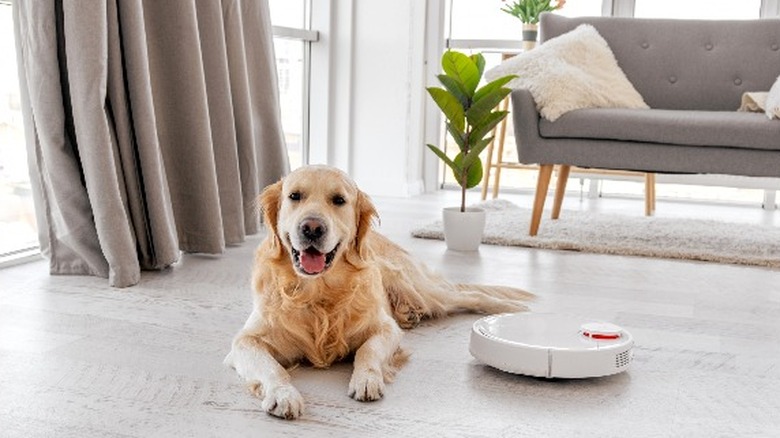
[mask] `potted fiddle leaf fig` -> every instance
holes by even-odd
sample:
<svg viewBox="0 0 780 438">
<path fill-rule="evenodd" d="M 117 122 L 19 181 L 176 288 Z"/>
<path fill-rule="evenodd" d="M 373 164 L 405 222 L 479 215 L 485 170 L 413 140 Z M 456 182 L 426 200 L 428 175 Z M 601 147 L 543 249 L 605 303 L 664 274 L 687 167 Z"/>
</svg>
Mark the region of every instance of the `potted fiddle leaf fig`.
<svg viewBox="0 0 780 438">
<path fill-rule="evenodd" d="M 461 207 L 444 208 L 443 215 L 445 240 L 448 248 L 458 250 L 476 250 L 481 240 L 485 223 L 485 210 L 466 206 L 466 191 L 478 185 L 482 179 L 483 169 L 480 153 L 488 146 L 494 137 L 490 135 L 495 127 L 509 112 L 494 109 L 512 90 L 503 86 L 517 76 L 510 75 L 499 78 L 478 88 L 484 72 L 485 60 L 482 54 L 468 55 L 455 51 L 448 51 L 443 54 L 441 62 L 444 73 L 437 76 L 443 87 L 428 87 L 427 91 L 442 112 L 446 120 L 446 130 L 460 150 L 453 159 L 449 158 L 441 148 L 431 144 L 427 145 L 452 171 L 457 182 L 461 188 Z"/>
</svg>

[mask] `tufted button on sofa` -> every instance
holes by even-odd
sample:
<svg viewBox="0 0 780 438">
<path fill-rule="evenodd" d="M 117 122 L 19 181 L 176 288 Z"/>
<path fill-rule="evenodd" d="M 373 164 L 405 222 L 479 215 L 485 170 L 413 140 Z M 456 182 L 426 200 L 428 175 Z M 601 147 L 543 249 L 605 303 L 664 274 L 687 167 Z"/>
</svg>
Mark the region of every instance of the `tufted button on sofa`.
<svg viewBox="0 0 780 438">
<path fill-rule="evenodd" d="M 770 120 L 762 113 L 737 112 L 744 91 L 768 91 L 780 73 L 780 19 L 770 19 L 739 21 L 670 20 L 607 17 L 569 18 L 547 13 L 542 15 L 540 26 L 542 43 L 586 23 L 592 24 L 608 43 L 624 73 L 651 109 L 582 109 L 569 112 L 552 122 L 540 117 L 530 92 L 522 89 L 513 91 L 511 96 L 518 155 L 520 163 L 541 165 L 530 234 L 535 235 L 539 226 L 553 166 L 561 165 L 560 175 L 568 175 L 570 166 L 661 173 L 708 173 L 763 177 L 780 177 L 780 121 Z M 559 181 L 553 211 L 556 218 L 565 188 L 565 177 L 563 182 Z"/>
</svg>

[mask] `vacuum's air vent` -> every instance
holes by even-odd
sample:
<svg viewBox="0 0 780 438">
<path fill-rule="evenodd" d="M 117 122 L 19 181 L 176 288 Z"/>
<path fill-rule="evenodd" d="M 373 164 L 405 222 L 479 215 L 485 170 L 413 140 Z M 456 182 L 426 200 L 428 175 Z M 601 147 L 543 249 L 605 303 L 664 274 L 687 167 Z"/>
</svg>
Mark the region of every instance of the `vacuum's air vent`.
<svg viewBox="0 0 780 438">
<path fill-rule="evenodd" d="M 626 350 L 616 355 L 616 359 L 615 363 L 617 368 L 621 368 L 625 367 L 629 365 L 631 361 L 631 357 L 630 350 Z"/>
</svg>

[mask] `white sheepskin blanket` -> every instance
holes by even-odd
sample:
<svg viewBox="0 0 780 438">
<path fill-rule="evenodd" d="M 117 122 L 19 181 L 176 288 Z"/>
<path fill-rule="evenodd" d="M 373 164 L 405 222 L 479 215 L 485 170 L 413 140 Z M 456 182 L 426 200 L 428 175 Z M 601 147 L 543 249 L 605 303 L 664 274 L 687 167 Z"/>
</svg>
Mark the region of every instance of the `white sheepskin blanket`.
<svg viewBox="0 0 780 438">
<path fill-rule="evenodd" d="M 642 97 L 628 80 L 618 64 L 613 53 L 606 42 L 592 25 L 582 24 L 575 29 L 545 42 L 532 50 L 521 53 L 487 72 L 485 78 L 490 81 L 509 74 L 514 74 L 519 76 L 507 85 L 512 88 L 529 89 L 542 116 L 552 122 L 568 111 L 585 108 L 633 108 L 644 109 L 648 108 Z"/>
<path fill-rule="evenodd" d="M 769 92 L 744 92 L 741 99 L 741 104 L 737 111 L 742 112 L 766 112 L 766 102 Z"/>
</svg>

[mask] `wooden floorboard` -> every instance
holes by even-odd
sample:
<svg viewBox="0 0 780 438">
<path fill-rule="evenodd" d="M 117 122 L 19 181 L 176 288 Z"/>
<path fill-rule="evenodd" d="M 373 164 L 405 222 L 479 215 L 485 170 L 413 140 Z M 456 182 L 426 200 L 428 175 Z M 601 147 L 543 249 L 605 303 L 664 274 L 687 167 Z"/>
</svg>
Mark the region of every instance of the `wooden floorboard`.
<svg viewBox="0 0 780 438">
<path fill-rule="evenodd" d="M 267 417 L 233 371 L 221 365 L 232 337 L 250 312 L 249 269 L 257 236 L 217 257 L 187 255 L 170 270 L 143 273 L 141 284 L 127 289 L 110 289 L 105 279 L 74 276 L 49 276 L 45 261 L 0 269 L 0 437 L 92 437 L 273 436 L 642 437 L 780 436 L 780 271 L 764 268 L 482 245 L 478 253 L 446 252 L 443 242 L 411 238 L 409 230 L 438 217 L 441 206 L 457 203 L 457 194 L 442 193 L 406 199 L 376 198 L 382 219 L 380 230 L 408 249 L 415 256 L 453 280 L 513 285 L 537 294 L 531 311 L 569 313 L 609 320 L 630 330 L 636 339 L 635 361 L 627 373 L 606 378 L 582 380 L 546 380 L 505 374 L 480 364 L 468 352 L 469 327 L 479 316 L 463 315 L 427 323 L 405 334 L 403 345 L 413 356 L 379 403 L 358 403 L 347 396 L 351 365 L 339 364 L 325 371 L 301 367 L 291 373 L 307 404 L 303 418 L 293 423 Z M 752 208 L 659 202 L 657 216 L 718 218 L 780 226 L 780 213 Z M 562 215 L 569 209 L 643 215 L 642 200 L 583 200 L 565 200 Z M 529 204 L 532 197 L 519 194 L 510 200 Z"/>
</svg>

